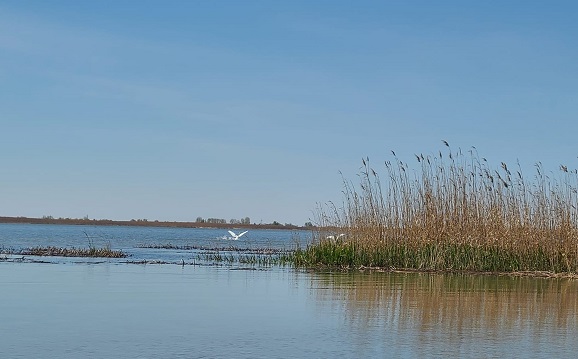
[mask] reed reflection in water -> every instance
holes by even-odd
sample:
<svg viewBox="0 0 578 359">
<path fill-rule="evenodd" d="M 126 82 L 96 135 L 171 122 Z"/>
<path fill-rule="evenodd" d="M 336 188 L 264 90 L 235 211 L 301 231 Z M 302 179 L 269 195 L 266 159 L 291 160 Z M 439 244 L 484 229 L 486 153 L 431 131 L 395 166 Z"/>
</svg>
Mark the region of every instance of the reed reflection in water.
<svg viewBox="0 0 578 359">
<path fill-rule="evenodd" d="M 321 312 L 329 308 L 333 313 L 342 312 L 343 327 L 355 334 L 359 354 L 366 357 L 381 355 L 399 357 L 521 357 L 573 357 L 578 350 L 578 310 L 578 281 L 566 279 L 548 279 L 475 275 L 399 273 L 375 273 L 330 273 L 312 277 L 311 285 L 313 297 Z"/>
</svg>

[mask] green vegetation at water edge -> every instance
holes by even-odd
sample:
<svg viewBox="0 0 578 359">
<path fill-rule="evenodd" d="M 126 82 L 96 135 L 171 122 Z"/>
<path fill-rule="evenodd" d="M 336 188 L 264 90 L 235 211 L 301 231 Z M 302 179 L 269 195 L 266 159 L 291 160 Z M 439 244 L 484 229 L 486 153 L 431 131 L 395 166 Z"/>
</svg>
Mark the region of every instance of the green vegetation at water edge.
<svg viewBox="0 0 578 359">
<path fill-rule="evenodd" d="M 79 257 L 88 257 L 111 258 L 124 258 L 128 256 L 124 252 L 117 250 L 113 250 L 108 247 L 98 248 L 94 247 L 86 248 L 62 248 L 50 246 L 46 247 L 35 247 L 26 249 L 19 252 L 18 254 L 26 255 L 45 256 Z"/>
</svg>

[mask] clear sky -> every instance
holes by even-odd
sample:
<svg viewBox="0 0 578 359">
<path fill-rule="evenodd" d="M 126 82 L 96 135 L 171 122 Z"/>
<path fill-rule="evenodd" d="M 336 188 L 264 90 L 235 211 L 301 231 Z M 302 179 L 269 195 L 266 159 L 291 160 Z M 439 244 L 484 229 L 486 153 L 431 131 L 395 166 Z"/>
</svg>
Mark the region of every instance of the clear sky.
<svg viewBox="0 0 578 359">
<path fill-rule="evenodd" d="M 403 159 L 411 160 L 414 153 L 437 153 L 445 139 L 455 148 L 468 149 L 473 146 L 492 163 L 517 161 L 530 168 L 539 160 L 551 171 L 563 164 L 578 168 L 578 1 L 163 1 L 159 0 L 39 1 L 0 1 L 0 215 L 108 218 L 189 221 L 199 216 L 229 219 L 249 216 L 252 222 L 303 224 L 313 218 L 317 203 L 342 202 L 342 181 L 339 171 L 354 183 L 363 157 L 369 156 L 378 173 L 394 151 Z"/>
</svg>

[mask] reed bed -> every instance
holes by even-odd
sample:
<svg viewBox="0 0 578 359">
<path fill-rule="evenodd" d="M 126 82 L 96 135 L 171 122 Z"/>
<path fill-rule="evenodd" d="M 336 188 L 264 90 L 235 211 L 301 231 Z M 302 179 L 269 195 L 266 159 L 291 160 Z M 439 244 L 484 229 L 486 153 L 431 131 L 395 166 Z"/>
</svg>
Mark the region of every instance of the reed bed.
<svg viewBox="0 0 578 359">
<path fill-rule="evenodd" d="M 444 141 L 445 148 L 436 155 L 415 155 L 417 168 L 413 169 L 393 154 L 393 161 L 385 161 L 385 176 L 382 181 L 367 159 L 362 160 L 359 186 L 344 180 L 344 203 L 341 208 L 331 203 L 318 209 L 317 220 L 320 228 L 316 234 L 316 241 L 305 249 L 297 249 L 293 259 L 295 265 L 306 267 L 322 266 L 348 268 L 371 267 L 401 269 L 500 272 L 545 271 L 552 273 L 576 273 L 578 269 L 578 173 L 561 164 L 559 174 L 545 173 L 542 164 L 538 163 L 531 181 L 526 180 L 519 164 L 512 170 L 505 162 L 493 169 L 473 148 L 465 154 L 460 150 L 452 151 L 448 143 Z"/>
</svg>

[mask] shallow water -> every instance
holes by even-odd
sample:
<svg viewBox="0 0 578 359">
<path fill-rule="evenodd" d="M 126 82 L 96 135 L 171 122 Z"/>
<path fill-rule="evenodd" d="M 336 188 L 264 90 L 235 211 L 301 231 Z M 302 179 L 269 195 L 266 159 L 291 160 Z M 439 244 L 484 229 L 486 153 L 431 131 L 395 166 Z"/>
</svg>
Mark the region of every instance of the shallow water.
<svg viewBox="0 0 578 359">
<path fill-rule="evenodd" d="M 98 248 L 109 247 L 114 250 L 120 250 L 129 256 L 125 259 L 105 259 L 46 257 L 25 256 L 30 260 L 39 260 L 57 263 L 84 262 L 121 262 L 155 261 L 179 263 L 183 261 L 189 264 L 199 262 L 197 254 L 202 251 L 182 248 L 196 247 L 216 249 L 225 249 L 231 247 L 243 249 L 261 249 L 290 250 L 305 246 L 312 241 L 312 232 L 301 230 L 274 230 L 252 229 L 238 240 L 232 240 L 226 229 L 204 228 L 186 228 L 119 226 L 50 225 L 22 224 L 0 224 L 0 250 L 16 252 L 27 248 L 52 246 L 60 248 L 87 248 L 92 245 Z M 153 246 L 168 246 L 173 246 L 177 249 L 149 248 Z M 238 234 L 244 230 L 233 230 Z"/>
<path fill-rule="evenodd" d="M 240 267 L 157 265 L 141 265 L 112 262 L 90 264 L 63 259 L 50 264 L 0 261 L 0 300 L 2 311 L 0 323 L 0 358 L 229 358 L 382 358 L 463 357 L 486 358 L 504 357 L 555 358 L 574 357 L 578 349 L 578 281 L 563 279 L 546 279 L 456 275 L 379 273 L 312 273 L 277 267 L 253 270 Z"/>
</svg>

